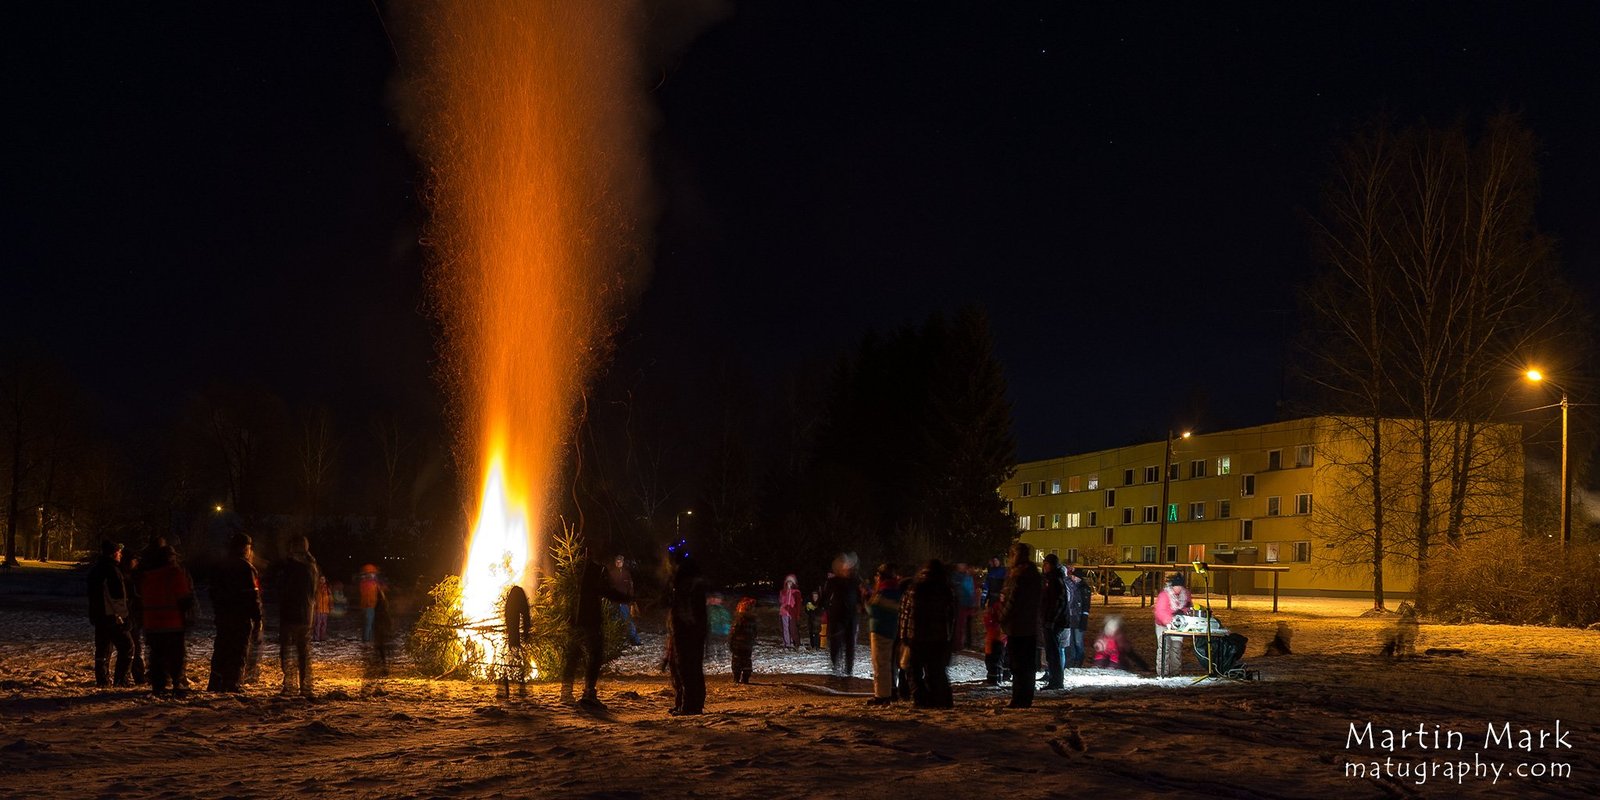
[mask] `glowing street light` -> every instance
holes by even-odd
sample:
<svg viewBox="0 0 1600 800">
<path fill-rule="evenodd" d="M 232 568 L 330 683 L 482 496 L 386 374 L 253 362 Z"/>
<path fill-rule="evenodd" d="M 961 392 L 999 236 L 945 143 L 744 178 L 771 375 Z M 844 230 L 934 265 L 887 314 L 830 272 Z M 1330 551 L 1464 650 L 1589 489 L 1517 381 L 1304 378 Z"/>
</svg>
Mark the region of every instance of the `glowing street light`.
<svg viewBox="0 0 1600 800">
<path fill-rule="evenodd" d="M 1561 410 L 1561 442 L 1560 541 L 1561 547 L 1565 549 L 1570 538 L 1570 497 L 1571 491 L 1568 458 L 1568 419 L 1569 399 L 1566 389 L 1545 378 L 1541 371 L 1535 368 L 1529 368 L 1524 376 L 1532 383 L 1548 383 L 1562 392 L 1559 406 Z"/>
<path fill-rule="evenodd" d="M 681 538 L 681 520 L 684 515 L 692 516 L 694 512 L 691 508 L 677 513 L 675 517 L 675 538 Z"/>
<path fill-rule="evenodd" d="M 1162 469 L 1162 498 L 1160 510 L 1160 522 L 1158 548 L 1156 563 L 1161 564 L 1166 563 L 1167 541 L 1167 530 L 1169 514 L 1168 506 L 1169 501 L 1171 470 L 1174 456 L 1174 438 L 1186 440 L 1191 437 L 1192 432 L 1186 431 L 1175 437 L 1173 432 L 1169 429 L 1165 450 L 1164 461 Z"/>
</svg>

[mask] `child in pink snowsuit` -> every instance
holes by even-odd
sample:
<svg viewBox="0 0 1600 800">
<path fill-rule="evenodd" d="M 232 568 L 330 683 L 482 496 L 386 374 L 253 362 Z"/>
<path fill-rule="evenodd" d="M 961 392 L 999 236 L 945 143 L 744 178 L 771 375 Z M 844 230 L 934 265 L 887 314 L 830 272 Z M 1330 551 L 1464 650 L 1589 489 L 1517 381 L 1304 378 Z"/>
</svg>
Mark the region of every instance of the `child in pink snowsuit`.
<svg viewBox="0 0 1600 800">
<path fill-rule="evenodd" d="M 1095 652 L 1094 663 L 1097 668 L 1121 669 L 1122 636 L 1120 630 L 1120 618 L 1115 616 L 1106 618 L 1103 631 L 1096 641 L 1094 648 Z"/>
<path fill-rule="evenodd" d="M 800 612 L 801 596 L 796 575 L 790 574 L 784 579 L 784 587 L 779 594 L 779 604 L 780 624 L 783 646 L 787 648 L 798 648 L 799 644 L 797 616 Z"/>
</svg>

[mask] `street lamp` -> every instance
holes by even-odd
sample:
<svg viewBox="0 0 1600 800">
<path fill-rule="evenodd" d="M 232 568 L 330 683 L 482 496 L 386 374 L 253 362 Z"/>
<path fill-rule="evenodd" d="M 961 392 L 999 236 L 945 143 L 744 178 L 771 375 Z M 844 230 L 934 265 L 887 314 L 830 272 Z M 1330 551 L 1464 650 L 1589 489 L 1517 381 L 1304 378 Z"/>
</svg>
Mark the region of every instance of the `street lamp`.
<svg viewBox="0 0 1600 800">
<path fill-rule="evenodd" d="M 686 515 L 691 516 L 695 513 L 691 508 L 677 513 L 675 517 L 675 538 L 681 538 L 681 518 Z"/>
<path fill-rule="evenodd" d="M 1164 460 L 1162 471 L 1162 498 L 1160 510 L 1160 522 L 1158 548 L 1156 563 L 1161 564 L 1166 563 L 1167 541 L 1167 529 L 1169 514 L 1169 500 L 1171 471 L 1174 453 L 1174 438 L 1189 439 L 1192 432 L 1186 431 L 1176 437 L 1169 428 L 1165 449 Z"/>
<path fill-rule="evenodd" d="M 1565 549 L 1570 538 L 1570 496 L 1571 492 L 1568 456 L 1568 419 L 1569 399 L 1566 389 L 1546 379 L 1539 369 L 1530 369 L 1525 373 L 1528 380 L 1535 383 L 1546 382 L 1562 392 L 1559 406 L 1561 410 L 1561 439 L 1560 542 L 1562 549 Z"/>
</svg>

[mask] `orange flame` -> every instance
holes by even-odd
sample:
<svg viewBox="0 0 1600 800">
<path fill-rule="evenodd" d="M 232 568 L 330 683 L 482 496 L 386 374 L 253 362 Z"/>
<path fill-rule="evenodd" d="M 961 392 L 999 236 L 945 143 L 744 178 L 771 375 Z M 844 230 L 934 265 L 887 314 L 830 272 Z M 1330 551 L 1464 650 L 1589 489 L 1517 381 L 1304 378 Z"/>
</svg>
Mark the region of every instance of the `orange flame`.
<svg viewBox="0 0 1600 800">
<path fill-rule="evenodd" d="M 483 491 L 463 570 L 463 610 L 470 622 L 492 620 L 509 584 L 532 580 L 580 390 L 609 338 L 604 325 L 619 288 L 639 266 L 636 236 L 647 179 L 635 28 L 640 20 L 637 0 L 480 0 L 419 4 L 414 11 L 423 51 L 401 61 L 421 68 L 408 77 L 403 109 L 431 168 L 433 227 L 442 260 L 435 287 L 450 348 L 445 370 L 453 387 L 463 458 L 483 464 Z"/>
</svg>

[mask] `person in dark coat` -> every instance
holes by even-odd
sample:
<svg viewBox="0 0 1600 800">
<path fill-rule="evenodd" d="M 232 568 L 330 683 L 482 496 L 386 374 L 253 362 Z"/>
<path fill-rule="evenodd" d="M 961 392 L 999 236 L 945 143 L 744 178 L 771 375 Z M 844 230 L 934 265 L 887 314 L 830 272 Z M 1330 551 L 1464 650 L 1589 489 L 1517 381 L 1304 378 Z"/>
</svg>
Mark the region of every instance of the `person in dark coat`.
<svg viewBox="0 0 1600 800">
<path fill-rule="evenodd" d="M 985 575 L 983 594 L 983 602 L 985 609 L 991 604 L 997 602 L 1002 593 L 1007 575 L 1007 569 L 1001 563 L 1000 556 L 995 556 L 990 559 L 988 568 Z"/>
<path fill-rule="evenodd" d="M 1067 575 L 1068 621 L 1065 665 L 1074 668 L 1083 668 L 1086 655 L 1086 635 L 1089 619 L 1089 611 L 1093 595 L 1092 586 L 1069 565 L 1066 569 Z"/>
<path fill-rule="evenodd" d="M 834 673 L 839 675 L 841 650 L 843 655 L 843 675 L 847 677 L 853 675 L 858 613 L 862 600 L 861 586 L 856 574 L 857 561 L 852 554 L 843 554 L 835 559 L 833 572 L 824 585 L 821 599 L 827 615 L 827 631 L 830 660 Z"/>
<path fill-rule="evenodd" d="M 193 587 L 188 573 L 177 561 L 177 554 L 171 546 L 162 544 L 154 547 L 143 559 L 139 593 L 142 599 L 143 626 L 149 649 L 148 665 L 152 691 L 157 696 L 165 696 L 170 689 L 176 696 L 188 694 L 189 684 L 186 672 L 186 631 L 190 624 L 194 606 Z"/>
<path fill-rule="evenodd" d="M 1069 615 L 1069 600 L 1070 590 L 1067 583 L 1067 573 L 1060 565 L 1057 555 L 1052 553 L 1045 556 L 1045 566 L 1041 576 L 1041 590 L 1040 615 L 1043 638 L 1041 642 L 1045 657 L 1046 675 L 1045 690 L 1059 690 L 1064 688 L 1064 666 L 1069 624 L 1074 615 Z"/>
<path fill-rule="evenodd" d="M 310 633 L 313 621 L 319 573 L 318 565 L 310 553 L 306 536 L 297 535 L 290 537 L 288 557 L 278 565 L 276 571 L 279 606 L 279 655 L 283 678 L 282 695 L 295 694 L 296 675 L 298 679 L 298 693 L 309 699 L 314 697 L 312 681 Z M 295 652 L 297 669 L 291 671 L 290 650 Z"/>
<path fill-rule="evenodd" d="M 900 600 L 900 637 L 909 643 L 908 662 L 913 702 L 917 707 L 950 708 L 954 705 L 947 671 L 951 658 L 957 615 L 958 600 L 945 567 L 938 559 L 927 562 Z"/>
<path fill-rule="evenodd" d="M 1036 671 L 1038 660 L 1037 650 L 1042 582 L 1040 572 L 1030 558 L 1031 552 L 1027 544 L 1019 542 L 1012 547 L 1007 579 L 1003 589 L 1003 600 L 999 616 L 1007 637 L 1007 648 L 1012 674 L 1012 698 L 1007 707 L 1017 709 L 1031 707 L 1035 690 Z"/>
<path fill-rule="evenodd" d="M 735 683 L 748 684 L 753 673 L 753 651 L 757 636 L 757 623 L 755 613 L 756 600 L 752 597 L 744 597 L 737 604 L 729 642 L 732 675 Z"/>
<path fill-rule="evenodd" d="M 237 532 L 229 541 L 229 557 L 221 562 L 212 575 L 211 592 L 216 630 L 207 691 L 241 693 L 252 630 L 259 624 L 262 612 L 259 576 L 251 561 L 253 542 L 247 534 Z"/>
<path fill-rule="evenodd" d="M 674 707 L 668 712 L 673 716 L 703 714 L 705 697 L 704 652 L 708 629 L 706 610 L 706 588 L 699 571 L 698 564 L 688 553 L 686 543 L 680 541 L 668 549 L 670 569 L 667 662 L 673 682 L 675 699 Z"/>
<path fill-rule="evenodd" d="M 90 621 L 94 629 L 94 665 L 96 686 L 101 689 L 111 687 L 114 676 L 116 686 L 131 686 L 129 678 L 133 645 L 129 630 L 131 610 L 130 593 L 119 561 L 123 547 L 118 543 L 107 540 L 102 543 L 102 552 L 88 573 L 87 588 Z M 114 674 L 111 662 L 111 653 L 114 648 L 116 655 Z"/>
<path fill-rule="evenodd" d="M 508 591 L 503 605 L 505 653 L 497 696 L 509 699 L 511 684 L 514 680 L 518 684 L 520 696 L 527 697 L 526 683 L 528 658 L 526 649 L 532 634 L 531 607 L 525 591 L 520 585 L 512 585 Z"/>
<path fill-rule="evenodd" d="M 578 704 L 599 711 L 605 707 L 596 694 L 596 686 L 604 656 L 604 644 L 602 598 L 609 599 L 616 603 L 630 602 L 632 598 L 614 586 L 605 566 L 589 558 L 585 551 L 579 554 L 579 590 L 569 620 L 569 637 L 562 679 L 562 700 L 571 702 L 573 695 L 573 689 L 580 653 L 585 659 L 585 688 Z"/>
</svg>

